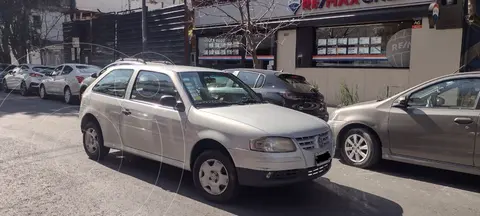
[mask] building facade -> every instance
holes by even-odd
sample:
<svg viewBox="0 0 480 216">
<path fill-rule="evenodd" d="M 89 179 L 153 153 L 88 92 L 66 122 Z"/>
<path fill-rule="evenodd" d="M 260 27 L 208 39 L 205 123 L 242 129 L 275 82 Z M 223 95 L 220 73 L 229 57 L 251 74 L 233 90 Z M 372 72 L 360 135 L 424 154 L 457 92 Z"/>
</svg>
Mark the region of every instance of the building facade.
<svg viewBox="0 0 480 216">
<path fill-rule="evenodd" d="M 302 75 L 318 85 L 319 89 L 326 97 L 327 103 L 334 105 L 339 103 L 341 86 L 345 84 L 358 93 L 360 101 L 373 100 L 386 97 L 434 77 L 455 72 L 460 68 L 464 41 L 463 30 L 464 22 L 462 17 L 464 12 L 463 1 L 449 0 L 436 1 L 428 0 L 276 0 L 276 7 L 260 8 L 268 0 L 259 0 L 258 6 L 253 9 L 255 17 L 268 11 L 270 16 L 265 16 L 263 24 L 275 25 L 279 23 L 292 22 L 279 30 L 271 39 L 271 50 L 268 61 L 272 68 Z M 196 11 L 195 26 L 200 35 L 198 47 L 199 63 L 203 59 L 216 58 L 229 53 L 221 51 L 203 51 L 201 37 L 208 34 L 210 39 L 216 34 L 222 34 L 224 27 L 234 25 L 232 20 L 239 16 L 230 5 L 225 5 L 222 11 L 211 7 L 200 8 Z M 232 9 L 232 17 L 215 18 L 215 13 Z M 434 8 L 439 8 L 439 14 L 436 13 Z M 244 66 L 248 65 L 237 63 Z"/>
</svg>

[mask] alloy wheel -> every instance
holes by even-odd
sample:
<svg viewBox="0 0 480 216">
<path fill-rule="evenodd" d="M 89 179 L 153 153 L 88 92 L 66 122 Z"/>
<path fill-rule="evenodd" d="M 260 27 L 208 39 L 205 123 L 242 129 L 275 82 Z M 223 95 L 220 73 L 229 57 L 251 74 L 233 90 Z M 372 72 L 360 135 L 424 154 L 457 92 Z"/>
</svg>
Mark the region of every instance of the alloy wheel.
<svg viewBox="0 0 480 216">
<path fill-rule="evenodd" d="M 26 85 L 23 81 L 21 84 L 21 95 L 26 95 L 27 91 Z"/>
<path fill-rule="evenodd" d="M 64 98 L 66 104 L 67 102 L 67 105 L 70 101 L 71 97 L 71 93 L 69 89 L 67 88 L 64 93 Z"/>
<path fill-rule="evenodd" d="M 39 94 L 40 94 L 40 98 L 44 98 L 45 96 L 45 88 L 42 86 L 41 86 Z"/>
<path fill-rule="evenodd" d="M 218 160 L 214 159 L 210 159 L 203 162 L 198 173 L 200 182 L 201 185 L 206 192 L 212 195 L 219 195 L 225 192 L 228 186 L 229 182 L 229 175 L 227 170 L 225 166 Z"/>
<path fill-rule="evenodd" d="M 99 141 L 98 134 L 94 128 L 88 128 L 85 133 L 85 144 L 86 148 L 89 153 L 93 154 L 98 150 L 99 146 Z"/>
<path fill-rule="evenodd" d="M 344 150 L 347 156 L 351 161 L 356 163 L 360 163 L 367 159 L 369 152 L 370 154 L 369 147 L 365 138 L 358 134 L 352 134 L 346 138 L 344 145 L 345 145 Z"/>
</svg>

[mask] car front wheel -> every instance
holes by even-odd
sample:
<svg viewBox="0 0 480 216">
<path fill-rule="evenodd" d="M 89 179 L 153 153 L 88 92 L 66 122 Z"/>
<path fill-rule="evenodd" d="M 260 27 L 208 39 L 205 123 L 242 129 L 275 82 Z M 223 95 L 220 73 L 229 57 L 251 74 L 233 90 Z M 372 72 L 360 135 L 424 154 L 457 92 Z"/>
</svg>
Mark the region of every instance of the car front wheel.
<svg viewBox="0 0 480 216">
<path fill-rule="evenodd" d="M 21 86 L 21 95 L 23 96 L 27 96 L 29 95 L 29 91 L 30 91 L 25 82 L 22 81 Z"/>
<path fill-rule="evenodd" d="M 43 84 L 40 86 L 39 93 L 39 97 L 42 99 L 47 99 L 48 97 L 48 95 L 46 91 L 45 86 Z"/>
<path fill-rule="evenodd" d="M 193 171 L 193 178 L 195 186 L 200 193 L 208 200 L 221 203 L 230 201 L 234 199 L 238 193 L 239 187 L 235 167 L 230 158 L 219 151 L 208 150 L 200 154 L 200 155 L 195 161 Z"/>
<path fill-rule="evenodd" d="M 83 139 L 84 149 L 89 158 L 95 160 L 102 160 L 109 153 L 110 149 L 104 146 L 103 143 L 103 136 L 100 128 L 97 123 L 93 122 L 88 122 L 85 127 L 84 130 L 83 135 Z"/>
<path fill-rule="evenodd" d="M 368 130 L 364 128 L 354 128 L 350 129 L 342 139 L 340 143 L 342 159 L 346 164 L 361 168 L 369 168 L 377 164 L 381 158 L 381 147 L 379 142 L 374 134 Z"/>
</svg>

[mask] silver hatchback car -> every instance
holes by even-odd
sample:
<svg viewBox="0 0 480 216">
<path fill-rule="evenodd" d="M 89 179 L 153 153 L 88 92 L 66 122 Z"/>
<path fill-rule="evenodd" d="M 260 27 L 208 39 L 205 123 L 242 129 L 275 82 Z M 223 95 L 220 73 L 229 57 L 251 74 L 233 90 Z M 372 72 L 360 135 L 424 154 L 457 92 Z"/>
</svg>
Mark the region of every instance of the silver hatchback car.
<svg viewBox="0 0 480 216">
<path fill-rule="evenodd" d="M 318 118 L 294 110 L 263 102 L 262 98 L 234 75 L 211 69 L 185 66 L 159 65 L 122 65 L 111 67 L 97 79 L 84 91 L 79 113 L 85 151 L 91 159 L 100 160 L 109 153 L 110 148 L 117 149 L 178 167 L 192 172 L 194 184 L 203 196 L 209 200 L 219 202 L 229 201 L 239 192 L 239 185 L 266 187 L 305 182 L 322 176 L 330 169 L 334 146 L 331 130 L 326 122 Z"/>
</svg>

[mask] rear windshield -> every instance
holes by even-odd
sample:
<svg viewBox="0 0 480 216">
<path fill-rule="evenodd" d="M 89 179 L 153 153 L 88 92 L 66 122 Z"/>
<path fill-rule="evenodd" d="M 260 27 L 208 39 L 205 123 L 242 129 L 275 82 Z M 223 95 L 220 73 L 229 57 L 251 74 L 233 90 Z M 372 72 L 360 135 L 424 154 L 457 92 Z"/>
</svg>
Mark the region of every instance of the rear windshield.
<svg viewBox="0 0 480 216">
<path fill-rule="evenodd" d="M 33 67 L 32 70 L 36 72 L 43 73 L 47 72 L 46 69 L 52 69 L 53 71 L 53 68 L 49 67 Z"/>
<path fill-rule="evenodd" d="M 77 65 L 76 67 L 79 71 L 80 73 L 91 74 L 99 72 L 102 69 L 96 66 L 90 65 Z"/>
<path fill-rule="evenodd" d="M 312 91 L 313 86 L 309 83 L 307 82 L 305 77 L 297 75 L 291 74 L 279 74 L 278 77 L 285 82 L 295 91 L 298 92 L 307 93 L 311 93 Z"/>
</svg>

